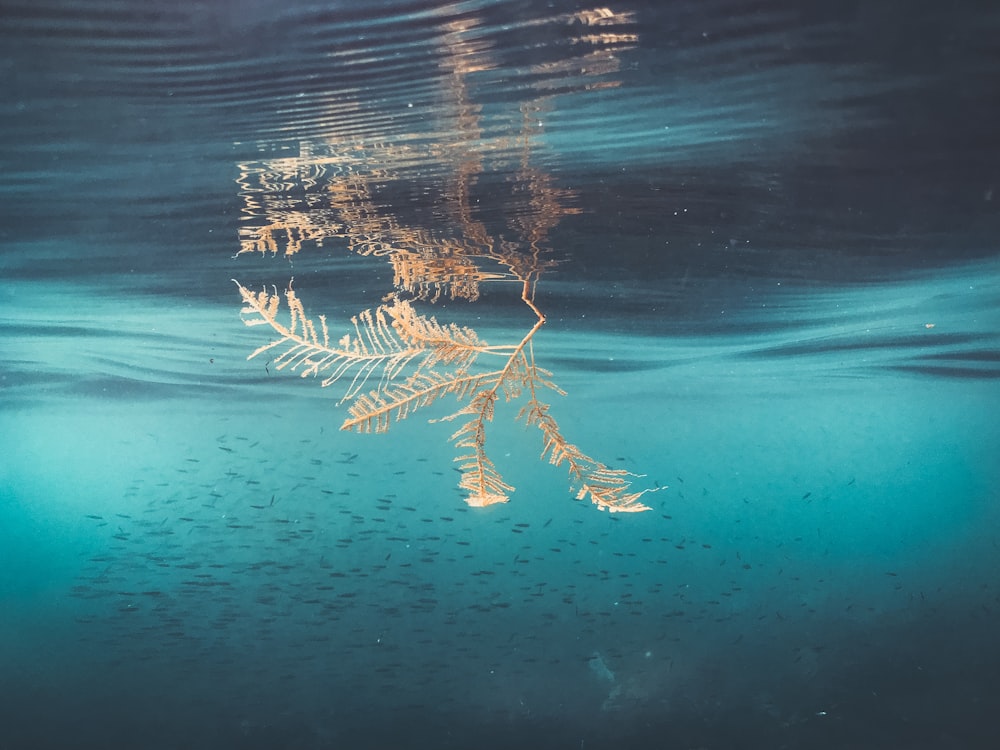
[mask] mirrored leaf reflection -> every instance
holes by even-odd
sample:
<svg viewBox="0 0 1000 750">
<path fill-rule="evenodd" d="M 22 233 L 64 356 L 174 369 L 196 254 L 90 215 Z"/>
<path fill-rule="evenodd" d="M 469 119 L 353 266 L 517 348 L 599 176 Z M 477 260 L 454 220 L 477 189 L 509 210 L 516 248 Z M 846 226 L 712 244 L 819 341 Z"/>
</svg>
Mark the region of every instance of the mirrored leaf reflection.
<svg viewBox="0 0 1000 750">
<path fill-rule="evenodd" d="M 336 244 L 357 255 L 383 258 L 393 269 L 393 281 L 379 306 L 355 314 L 347 326 L 308 316 L 290 278 L 283 289 L 250 289 L 237 281 L 246 326 L 267 326 L 276 336 L 250 354 L 249 359 L 267 353 L 276 368 L 322 378 L 323 387 L 338 386 L 348 414 L 340 429 L 380 433 L 416 411 L 446 397 L 458 402 L 457 410 L 438 421 L 459 424 L 450 437 L 459 452 L 460 485 L 471 507 L 507 502 L 514 487 L 506 483 L 487 452 L 487 428 L 499 403 L 519 402 L 516 419 L 541 431 L 541 458 L 567 469 L 576 499 L 590 499 L 600 510 L 635 512 L 649 509 L 640 499 L 648 490 L 632 488 L 636 475 L 591 457 L 564 436 L 543 395 L 548 392 L 564 395 L 550 373 L 535 362 L 534 338 L 547 319 L 535 302 L 536 284 L 559 263 L 546 239 L 563 217 L 575 213 L 574 196 L 539 165 L 535 155 L 543 150 L 541 117 L 557 96 L 617 86 L 618 54 L 637 42 L 632 16 L 601 7 L 532 22 L 550 28 L 552 53 L 529 66 L 524 99 L 487 107 L 493 51 L 477 37 L 475 18 L 443 20 L 436 44 L 439 90 L 432 123 L 420 131 L 354 138 L 335 133 L 324 139 L 302 140 L 269 158 L 238 164 L 243 216 L 238 255 L 294 255 Z M 483 284 L 514 284 L 534 320 L 520 340 L 491 346 L 471 329 L 421 311 L 443 299 L 477 301 Z M 391 195 L 416 180 L 436 195 L 432 217 L 401 208 Z M 503 201 L 504 226 L 490 229 L 477 212 L 476 186 L 490 184 L 489 201 Z"/>
</svg>

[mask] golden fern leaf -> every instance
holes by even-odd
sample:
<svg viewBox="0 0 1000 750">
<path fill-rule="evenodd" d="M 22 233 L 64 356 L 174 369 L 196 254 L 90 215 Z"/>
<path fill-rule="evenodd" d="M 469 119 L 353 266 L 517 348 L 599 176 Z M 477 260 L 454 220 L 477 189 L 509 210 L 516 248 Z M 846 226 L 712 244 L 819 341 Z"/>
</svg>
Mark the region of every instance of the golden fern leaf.
<svg viewBox="0 0 1000 750">
<path fill-rule="evenodd" d="M 591 463 L 588 471 L 584 472 L 577 495 L 577 500 L 583 500 L 589 495 L 593 503 L 598 505 L 599 509 L 611 512 L 639 512 L 650 510 L 650 507 L 638 501 L 642 496 L 655 490 L 649 489 L 633 492 L 627 491 L 632 488 L 630 478 L 641 476 L 621 469 L 612 469 L 601 463 L 584 456 L 587 461 Z M 575 470 L 571 463 L 571 474 Z"/>
<path fill-rule="evenodd" d="M 329 386 L 349 374 L 353 377 L 340 402 L 356 398 L 372 375 L 378 372 L 381 390 L 399 376 L 416 360 L 416 370 L 427 370 L 441 362 L 463 368 L 472 365 L 479 353 L 490 349 L 469 329 L 454 325 L 442 326 L 433 319 L 419 315 L 407 301 L 397 299 L 374 310 L 366 310 L 351 319 L 355 332 L 343 335 L 336 344 L 332 344 L 325 316 L 318 316 L 318 325 L 306 315 L 302 304 L 290 285 L 284 294 L 290 318 L 287 326 L 279 320 L 280 294 L 264 291 L 254 293 L 235 281 L 245 304 L 241 311 L 246 326 L 269 325 L 280 337 L 254 350 L 248 360 L 272 349 L 281 349 L 273 359 L 276 369 L 297 371 L 303 376 L 324 374 L 323 387 Z"/>
<path fill-rule="evenodd" d="M 363 433 L 382 433 L 388 430 L 393 420 L 400 421 L 417 409 L 429 405 L 444 395 L 453 395 L 460 399 L 465 398 L 491 379 L 496 377 L 496 373 L 470 374 L 463 370 L 453 373 L 443 373 L 421 368 L 403 382 L 393 385 L 385 385 L 366 394 L 356 396 L 348 410 L 350 417 L 340 426 L 343 431 L 356 430 Z"/>
<path fill-rule="evenodd" d="M 258 348 L 247 359 L 252 358 L 272 349 L 284 347 L 272 360 L 278 370 L 288 369 L 301 372 L 302 377 L 326 373 L 322 386 L 329 386 L 347 374 L 353 372 L 353 378 L 342 400 L 349 400 L 357 394 L 374 372 L 381 370 L 383 379 L 390 379 L 422 352 L 420 348 L 403 346 L 395 336 L 383 312 L 378 309 L 374 315 L 367 310 L 352 319 L 356 334 L 342 337 L 336 346 L 331 345 L 325 316 L 319 316 L 319 327 L 306 316 L 302 304 L 290 286 L 285 294 L 291 322 L 286 326 L 278 320 L 280 298 L 277 292 L 269 295 L 266 291 L 254 294 L 237 282 L 244 304 L 241 315 L 257 315 L 243 321 L 249 326 L 268 324 L 281 337 Z"/>
<path fill-rule="evenodd" d="M 451 436 L 457 447 L 469 449 L 471 453 L 455 458 L 463 475 L 458 485 L 469 492 L 465 502 L 474 507 L 483 507 L 493 504 L 507 502 L 514 488 L 503 481 L 499 473 L 485 451 L 485 422 L 492 421 L 497 395 L 497 386 L 480 390 L 464 408 L 446 419 L 453 419 L 463 414 L 470 414 L 474 417 Z"/>
<path fill-rule="evenodd" d="M 494 504 L 509 502 L 509 493 L 514 491 L 513 487 L 505 483 L 496 471 L 491 461 L 483 452 L 478 452 L 474 455 L 456 459 L 464 462 L 461 467 L 463 475 L 459 483 L 459 487 L 469 492 L 464 501 L 471 507 L 484 507 Z"/>
<path fill-rule="evenodd" d="M 542 432 L 545 440 L 541 454 L 542 458 L 548 458 L 550 464 L 557 466 L 565 463 L 577 492 L 576 498 L 580 500 L 588 498 L 602 510 L 613 512 L 638 512 L 651 509 L 638 501 L 649 489 L 636 492 L 628 492 L 631 488 L 630 478 L 638 476 L 624 470 L 614 469 L 585 454 L 576 446 L 568 442 L 562 434 L 555 419 L 549 414 L 549 406 L 532 397 L 528 405 L 523 408 L 519 416 L 529 425 L 537 426 Z"/>
<path fill-rule="evenodd" d="M 421 368 L 428 369 L 440 363 L 463 369 L 472 365 L 480 353 L 490 350 L 473 329 L 452 323 L 443 325 L 432 316 L 420 315 L 408 301 L 396 299 L 386 309 L 393 319 L 393 326 L 397 334 L 406 345 L 428 349 L 428 355 L 421 363 Z"/>
</svg>

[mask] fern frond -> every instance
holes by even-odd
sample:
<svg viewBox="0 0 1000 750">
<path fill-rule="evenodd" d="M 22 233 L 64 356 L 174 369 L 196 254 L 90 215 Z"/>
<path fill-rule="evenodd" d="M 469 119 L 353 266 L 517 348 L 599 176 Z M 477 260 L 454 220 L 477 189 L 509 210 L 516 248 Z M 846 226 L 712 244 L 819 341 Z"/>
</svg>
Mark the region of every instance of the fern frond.
<svg viewBox="0 0 1000 750">
<path fill-rule="evenodd" d="M 640 512 L 651 509 L 639 501 L 642 496 L 655 490 L 647 489 L 635 492 L 628 492 L 631 488 L 631 479 L 640 476 L 621 469 L 612 469 L 601 463 L 588 458 L 592 463 L 588 471 L 583 474 L 577 496 L 577 500 L 583 500 L 589 495 L 593 503 L 598 505 L 599 509 L 614 512 Z M 570 464 L 572 474 L 574 465 Z"/>
<path fill-rule="evenodd" d="M 422 368 L 431 368 L 438 364 L 442 364 L 462 369 L 470 366 L 479 354 L 490 349 L 485 342 L 481 341 L 473 329 L 453 323 L 442 325 L 434 317 L 419 314 L 408 301 L 396 299 L 386 309 L 393 319 L 392 325 L 400 339 L 406 345 L 428 350 L 428 357 L 420 363 Z"/>
<path fill-rule="evenodd" d="M 459 399 L 466 398 L 495 376 L 495 373 L 469 374 L 464 371 L 445 373 L 421 369 L 414 373 L 402 383 L 385 386 L 356 397 L 348 409 L 350 416 L 341 426 L 341 430 L 349 431 L 354 430 L 364 433 L 382 433 L 388 430 L 393 420 L 400 421 L 417 409 L 429 405 L 443 395 L 453 395 Z"/>
<path fill-rule="evenodd" d="M 479 390 L 465 407 L 447 419 L 453 419 L 463 414 L 469 414 L 473 417 L 450 437 L 457 447 L 469 449 L 469 453 L 456 458 L 463 476 L 458 485 L 469 493 L 465 501 L 472 507 L 482 507 L 493 504 L 507 502 L 514 487 L 505 483 L 485 451 L 485 423 L 492 421 L 497 397 L 497 387 Z"/>
<path fill-rule="evenodd" d="M 272 360 L 278 370 L 298 371 L 302 377 L 324 375 L 321 385 L 327 387 L 350 375 L 351 379 L 340 402 L 355 399 L 373 375 L 378 375 L 380 390 L 399 377 L 413 364 L 418 371 L 430 372 L 433 367 L 441 363 L 464 369 L 472 365 L 480 353 L 490 349 L 472 330 L 452 324 L 445 326 L 416 312 L 408 301 L 398 299 L 372 310 L 365 310 L 352 318 L 353 334 L 346 334 L 335 344 L 331 343 L 326 317 L 318 316 L 318 324 L 306 315 L 302 304 L 290 285 L 284 294 L 289 313 L 287 326 L 279 320 L 280 296 L 277 291 L 254 293 L 236 282 L 245 306 L 241 310 L 246 326 L 269 325 L 280 337 L 254 350 L 248 360 L 272 349 L 282 349 Z"/>
<path fill-rule="evenodd" d="M 541 457 L 548 458 L 549 463 L 556 466 L 566 463 L 578 500 L 589 498 L 601 509 L 613 512 L 638 512 L 651 509 L 638 500 L 650 490 L 631 492 L 631 478 L 638 476 L 621 469 L 613 469 L 601 462 L 585 454 L 575 445 L 568 442 L 559 429 L 557 422 L 549 413 L 549 406 L 533 398 L 518 416 L 527 424 L 537 426 L 543 434 L 544 442 Z"/>
<path fill-rule="evenodd" d="M 465 500 L 470 507 L 485 507 L 489 505 L 509 502 L 509 493 L 515 491 L 513 487 L 504 482 L 493 464 L 483 451 L 477 451 L 473 454 L 455 459 L 462 462 L 459 468 L 462 472 L 462 477 L 459 483 L 459 487 L 469 492 Z"/>
<path fill-rule="evenodd" d="M 424 351 L 418 347 L 407 347 L 399 340 L 383 310 L 365 311 L 352 319 L 356 333 L 344 335 L 336 345 L 330 344 L 328 327 L 324 317 L 319 318 L 319 326 L 305 314 L 302 304 L 290 286 L 284 294 L 290 318 L 287 326 L 278 319 L 280 300 L 278 293 L 269 294 L 266 290 L 255 294 L 236 282 L 244 303 L 241 315 L 257 316 L 243 319 L 247 325 L 268 325 L 281 337 L 258 348 L 248 358 L 252 358 L 272 349 L 284 347 L 272 360 L 278 370 L 298 371 L 302 377 L 324 373 L 323 387 L 331 385 L 350 373 L 354 375 L 341 401 L 353 399 L 373 374 L 380 371 L 383 382 L 390 380 Z"/>
</svg>

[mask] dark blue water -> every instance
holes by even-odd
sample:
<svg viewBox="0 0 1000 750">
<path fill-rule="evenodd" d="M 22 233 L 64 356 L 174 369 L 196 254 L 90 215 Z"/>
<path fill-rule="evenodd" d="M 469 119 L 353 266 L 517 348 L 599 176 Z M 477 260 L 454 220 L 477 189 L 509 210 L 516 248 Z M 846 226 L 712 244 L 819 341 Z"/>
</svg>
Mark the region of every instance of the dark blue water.
<svg viewBox="0 0 1000 750">
<path fill-rule="evenodd" d="M 0 748 L 502 748 L 993 748 L 999 707 L 1000 333 L 998 80 L 1000 15 L 986 4 L 714 2 L 586 6 L 563 2 L 23 2 L 0 4 L 0 279 Z M 277 307 L 272 326 L 242 300 L 236 282 Z"/>
</svg>

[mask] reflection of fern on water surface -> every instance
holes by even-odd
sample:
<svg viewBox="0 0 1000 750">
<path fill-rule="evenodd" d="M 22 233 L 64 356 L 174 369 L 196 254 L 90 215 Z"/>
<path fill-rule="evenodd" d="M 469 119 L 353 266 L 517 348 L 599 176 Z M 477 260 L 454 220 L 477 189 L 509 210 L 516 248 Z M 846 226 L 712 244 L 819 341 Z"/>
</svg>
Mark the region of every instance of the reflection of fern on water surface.
<svg viewBox="0 0 1000 750">
<path fill-rule="evenodd" d="M 554 465 L 566 465 L 579 500 L 588 497 L 601 508 L 613 511 L 640 511 L 649 509 L 638 500 L 646 491 L 630 491 L 630 472 L 611 468 L 587 455 L 566 440 L 538 392 L 544 388 L 563 393 L 550 379 L 551 374 L 536 364 L 531 340 L 546 320 L 530 298 L 531 283 L 525 282 L 521 298 L 537 316 L 535 324 L 517 345 L 489 346 L 469 327 L 441 323 L 418 312 L 410 302 L 395 296 L 374 310 L 366 310 L 352 319 L 353 330 L 333 342 L 325 316 L 310 320 L 291 286 L 284 293 L 289 316 L 287 324 L 280 319 L 281 294 L 251 291 L 238 283 L 246 326 L 267 325 L 280 337 L 254 351 L 249 358 L 277 349 L 273 362 L 277 368 L 299 372 L 302 376 L 323 376 L 322 386 L 348 382 L 340 403 L 348 402 L 348 416 L 340 429 L 379 433 L 387 431 L 391 424 L 447 395 L 464 404 L 457 412 L 436 421 L 464 421 L 450 438 L 464 453 L 458 459 L 462 476 L 460 486 L 468 492 L 467 502 L 476 507 L 507 501 L 513 488 L 504 482 L 486 451 L 486 425 L 493 419 L 496 403 L 501 394 L 506 402 L 527 400 L 517 417 L 525 423 L 539 428 L 544 438 L 542 456 Z M 500 368 L 488 369 L 481 360 L 497 357 Z M 364 391 L 373 380 L 377 385 Z"/>
<path fill-rule="evenodd" d="M 374 121 L 364 140 L 336 130 L 287 148 L 262 143 L 263 157 L 240 163 L 237 181 L 244 204 L 238 255 L 298 255 L 310 247 L 337 246 L 357 256 L 384 259 L 392 267 L 393 289 L 380 306 L 357 314 L 347 334 L 331 334 L 326 317 L 309 318 L 290 284 L 286 293 L 253 292 L 240 285 L 245 324 L 269 326 L 277 336 L 250 356 L 271 352 L 276 367 L 322 378 L 322 386 L 340 385 L 348 413 L 341 429 L 377 433 L 447 395 L 459 402 L 458 410 L 438 421 L 457 422 L 451 438 L 460 452 L 461 485 L 471 506 L 506 502 L 513 488 L 505 483 L 486 451 L 486 431 L 500 400 L 522 404 L 517 419 L 543 433 L 542 459 L 567 468 L 578 497 L 611 511 L 645 511 L 640 492 L 630 490 L 631 473 L 598 462 L 564 437 L 542 393 L 563 393 L 535 361 L 533 340 L 546 318 L 534 303 L 534 287 L 544 273 L 558 264 L 547 247 L 548 234 L 564 217 L 580 213 L 574 190 L 564 187 L 535 161 L 535 151 L 552 146 L 543 142 L 543 113 L 551 110 L 557 97 L 620 86 L 618 53 L 635 45 L 634 15 L 603 9 L 549 17 L 559 41 L 535 64 L 523 99 L 488 105 L 494 64 L 475 23 L 448 25 L 436 53 L 441 75 L 433 121 L 412 134 L 394 130 L 382 138 Z M 533 312 L 536 321 L 517 343 L 491 347 L 469 327 L 441 323 L 416 308 L 447 298 L 475 302 L 486 284 L 519 284 L 522 302 Z M 563 44 L 567 25 L 575 44 Z M 368 109 L 358 103 L 356 115 L 367 115 Z"/>
</svg>

